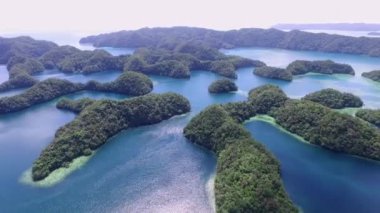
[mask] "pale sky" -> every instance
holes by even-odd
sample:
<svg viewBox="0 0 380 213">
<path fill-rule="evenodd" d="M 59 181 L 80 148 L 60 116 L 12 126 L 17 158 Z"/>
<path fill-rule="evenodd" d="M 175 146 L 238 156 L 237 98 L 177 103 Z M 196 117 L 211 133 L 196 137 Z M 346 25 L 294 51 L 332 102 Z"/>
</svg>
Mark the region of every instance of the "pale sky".
<svg viewBox="0 0 380 213">
<path fill-rule="evenodd" d="M 261 27 L 266 28 L 278 23 L 328 23 L 353 22 L 380 23 L 380 2 L 376 0 L 265 0 L 258 1 L 254 0 L 190 0 L 186 1 L 180 0 L 116 0 L 0 0 L 0 32 L 29 31 L 62 31 L 103 32 L 126 29 L 135 29 L 144 27 L 191 26 L 204 27 L 216 29 L 236 29 L 244 27 Z"/>
</svg>

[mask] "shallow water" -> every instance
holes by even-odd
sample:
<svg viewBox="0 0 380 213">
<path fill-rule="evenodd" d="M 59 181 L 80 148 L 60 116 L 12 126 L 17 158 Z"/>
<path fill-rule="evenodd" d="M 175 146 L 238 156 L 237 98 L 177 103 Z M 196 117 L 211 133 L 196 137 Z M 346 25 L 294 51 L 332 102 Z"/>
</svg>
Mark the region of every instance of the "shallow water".
<svg viewBox="0 0 380 213">
<path fill-rule="evenodd" d="M 291 83 L 257 77 L 252 74 L 253 68 L 239 69 L 236 82 L 240 90 L 235 93 L 212 95 L 207 92 L 208 85 L 220 76 L 204 71 L 193 71 L 190 79 L 175 79 L 164 77 L 152 76 L 155 93 L 176 92 L 185 95 L 191 102 L 192 112 L 185 116 L 172 118 L 159 124 L 127 130 L 111 139 L 108 144 L 101 148 L 87 164 L 67 177 L 64 181 L 50 188 L 38 188 L 19 183 L 19 177 L 30 167 L 41 151 L 52 139 L 57 128 L 72 120 L 76 115 L 55 109 L 54 101 L 36 106 L 26 110 L 0 117 L 0 170 L 4 171 L 0 177 L 0 205 L 2 212 L 54 212 L 58 210 L 65 212 L 211 212 L 213 207 L 208 198 L 208 184 L 215 171 L 216 162 L 213 154 L 186 141 L 182 134 L 182 129 L 190 118 L 210 104 L 245 100 L 250 89 L 263 84 L 272 83 L 281 86 L 290 97 L 301 97 L 310 92 L 324 88 L 331 87 L 354 93 L 361 96 L 367 107 L 379 107 L 379 85 L 360 77 L 336 75 L 332 76 L 316 75 L 309 75 L 298 77 Z M 267 124 L 260 121 L 255 121 L 245 125 L 254 137 L 268 148 L 279 159 L 286 189 L 294 202 L 306 212 L 374 212 L 380 206 L 380 190 L 376 182 L 380 175 L 380 165 L 375 162 L 335 153 L 303 143 Z M 380 59 L 361 56 L 251 48 L 228 50 L 227 54 L 234 54 L 262 60 L 270 65 L 283 67 L 295 59 L 328 59 L 351 64 L 358 73 L 380 68 Z M 105 82 L 115 79 L 121 73 L 115 72 L 108 72 L 89 75 L 68 75 L 51 72 L 46 72 L 37 77 L 41 79 L 53 76 L 79 82 L 85 82 L 91 79 Z M 121 99 L 129 97 L 113 94 L 90 92 L 81 92 L 68 96 L 72 98 L 88 97 Z"/>
</svg>

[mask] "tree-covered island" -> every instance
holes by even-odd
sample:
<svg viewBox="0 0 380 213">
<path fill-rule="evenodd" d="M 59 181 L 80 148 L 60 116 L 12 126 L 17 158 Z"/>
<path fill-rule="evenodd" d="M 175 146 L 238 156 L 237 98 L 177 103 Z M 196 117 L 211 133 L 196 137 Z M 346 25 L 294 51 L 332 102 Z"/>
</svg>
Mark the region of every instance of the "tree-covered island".
<svg viewBox="0 0 380 213">
<path fill-rule="evenodd" d="M 172 117 L 178 115 L 186 113 L 190 111 L 190 102 L 184 97 L 174 93 L 166 93 L 164 94 L 152 94 L 120 101 L 106 100 L 95 101 L 91 104 L 84 108 L 74 120 L 57 130 L 53 142 L 46 147 L 34 163 L 32 169 L 32 177 L 34 181 L 42 180 L 55 170 L 59 168 L 68 166 L 76 157 L 88 155 L 106 143 L 108 139 L 123 130 L 133 127 L 154 124 Z M 80 111 L 81 109 L 73 106 Z"/>
<path fill-rule="evenodd" d="M 215 188 L 216 212 L 297 212 L 296 208 L 286 193 L 281 180 L 280 175 L 279 165 L 275 158 L 260 144 L 252 139 L 248 131 L 231 116 L 230 112 L 225 109 L 235 109 L 231 112 L 236 112 L 236 109 L 245 105 L 241 103 L 235 104 L 231 103 L 226 106 L 214 105 L 210 106 L 193 118 L 184 130 L 184 135 L 190 141 L 216 153 L 218 163 L 215 182 Z M 250 111 L 250 116 L 254 116 L 254 112 Z M 248 109 L 244 107 L 243 110 Z"/>
<path fill-rule="evenodd" d="M 380 82 L 380 70 L 373 70 L 375 71 L 366 72 L 362 73 L 362 77 L 370 79 L 377 82 Z"/>
<path fill-rule="evenodd" d="M 208 90 L 211 93 L 226 93 L 236 91 L 238 90 L 238 88 L 234 82 L 228 79 L 220 79 L 213 82 L 209 85 Z"/>
<path fill-rule="evenodd" d="M 38 104 L 49 101 L 62 96 L 84 90 L 95 91 L 99 91 L 117 93 L 133 96 L 137 96 L 146 94 L 152 91 L 153 87 L 153 83 L 148 77 L 143 74 L 129 71 L 123 73 L 114 81 L 107 83 L 100 83 L 93 81 L 88 82 L 87 84 L 77 83 L 73 83 L 67 80 L 57 79 L 52 78 L 39 82 L 21 94 L 9 97 L 0 98 L 0 114 L 2 114 L 19 111 Z"/>
</svg>

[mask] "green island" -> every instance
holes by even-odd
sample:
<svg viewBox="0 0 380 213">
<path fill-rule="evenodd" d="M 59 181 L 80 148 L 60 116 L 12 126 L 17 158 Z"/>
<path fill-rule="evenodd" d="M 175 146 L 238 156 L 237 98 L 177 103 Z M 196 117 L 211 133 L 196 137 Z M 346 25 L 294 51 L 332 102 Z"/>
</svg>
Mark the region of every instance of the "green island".
<svg viewBox="0 0 380 213">
<path fill-rule="evenodd" d="M 350 65 L 337 63 L 333 61 L 329 60 L 319 61 L 314 61 L 296 60 L 288 65 L 286 69 L 287 70 L 294 75 L 301 75 L 309 73 L 331 74 L 344 74 L 355 75 L 355 71 L 354 70 Z"/>
<path fill-rule="evenodd" d="M 94 81 L 89 81 L 86 85 L 85 89 L 93 91 L 110 92 L 117 93 L 134 96 L 138 96 L 147 94 L 153 90 L 153 83 L 148 76 L 141 73 L 130 71 L 125 71 L 115 80 L 111 82 L 107 83 L 101 83 Z"/>
<path fill-rule="evenodd" d="M 380 82 L 380 70 L 373 70 L 375 71 L 366 72 L 362 73 L 362 77 L 364 77 L 372 80 L 378 82 Z"/>
<path fill-rule="evenodd" d="M 93 81 L 88 82 L 87 84 L 77 83 L 73 83 L 67 80 L 56 79 L 52 78 L 39 82 L 21 94 L 9 97 L 0 98 L 0 114 L 9 113 L 19 111 L 38 104 L 49 101 L 62 96 L 84 90 L 111 92 L 134 96 L 144 95 L 152 91 L 153 87 L 153 83 L 148 77 L 143 74 L 129 71 L 123 73 L 114 81 L 107 83 L 100 83 Z"/>
<path fill-rule="evenodd" d="M 55 98 L 72 93 L 82 90 L 86 87 L 84 84 L 77 83 L 73 83 L 69 81 L 65 80 L 51 78 L 40 82 L 36 84 L 24 92 L 18 95 L 7 97 L 0 98 L 0 114 L 9 113 L 19 111 L 38 104 L 48 101 L 52 100 Z"/>
<path fill-rule="evenodd" d="M 289 99 L 283 91 L 279 87 L 271 85 L 265 85 L 256 88 L 250 91 L 248 101 L 258 114 L 265 114 L 274 118 L 277 124 L 289 132 L 297 135 L 310 143 L 335 151 L 359 156 L 376 160 L 380 160 L 380 133 L 377 128 L 357 117 L 329 108 L 318 103 L 307 100 L 299 100 Z"/>
<path fill-rule="evenodd" d="M 307 95 L 303 98 L 302 99 L 318 103 L 330 108 L 335 109 L 351 108 L 355 108 L 362 107 L 363 105 L 363 101 L 357 96 L 350 93 L 342 92 L 339 91 L 334 89 L 329 88 L 327 89 L 323 89 L 319 91 L 314 92 Z"/>
<path fill-rule="evenodd" d="M 81 43 L 90 43 L 98 47 L 127 47 L 132 48 L 149 47 L 172 46 L 172 42 L 184 42 L 191 41 L 200 42 L 204 44 L 218 49 L 223 48 L 254 47 L 261 47 L 311 51 L 340 53 L 357 54 L 380 57 L 380 41 L 376 38 L 358 37 L 354 37 L 338 35 L 333 35 L 321 33 L 312 33 L 295 30 L 289 32 L 273 29 L 269 29 L 247 28 L 238 30 L 222 31 L 201 28 L 181 27 L 172 27 L 170 28 L 143 28 L 138 30 L 122 31 L 117 32 L 85 37 L 80 40 Z"/>
<path fill-rule="evenodd" d="M 216 212 L 298 212 L 296 208 L 286 193 L 281 180 L 280 175 L 279 163 L 262 145 L 252 139 L 248 131 L 232 117 L 226 109 L 220 105 L 212 105 L 205 109 L 191 120 L 184 130 L 184 135 L 190 141 L 216 153 L 218 162 L 215 183 L 215 190 Z M 234 103 L 230 103 L 227 108 L 232 109 L 237 108 L 246 104 L 239 103 L 233 107 Z M 254 113 L 249 116 L 254 116 Z"/>
<path fill-rule="evenodd" d="M 275 79 L 287 81 L 292 81 L 293 77 L 291 72 L 290 72 L 286 69 L 274 67 L 266 66 L 262 67 L 260 67 L 255 69 L 253 72 L 256 75 L 261 77 Z"/>
<path fill-rule="evenodd" d="M 208 90 L 211 93 L 226 93 L 236 91 L 238 90 L 238 88 L 234 82 L 228 79 L 220 79 L 213 82 L 209 85 Z"/>
<path fill-rule="evenodd" d="M 378 127 L 380 127 L 380 110 L 378 109 L 360 109 L 356 112 L 355 116 L 364 120 Z"/>
<path fill-rule="evenodd" d="M 254 69 L 253 74 L 261 77 L 281 80 L 288 81 L 292 81 L 294 76 L 299 75 L 303 75 L 309 73 L 330 74 L 328 75 L 335 74 L 343 74 L 356 75 L 353 69 L 350 65 L 337 63 L 330 60 L 322 61 L 314 61 L 296 60 L 288 65 L 285 69 L 283 68 L 279 68 L 267 66 L 259 67 Z"/>
<path fill-rule="evenodd" d="M 32 177 L 34 181 L 40 181 L 47 177 L 55 170 L 69 166 L 72 161 L 78 157 L 91 155 L 93 152 L 106 143 L 108 139 L 123 130 L 133 127 L 154 124 L 172 117 L 178 115 L 186 113 L 190 111 L 190 102 L 184 97 L 174 93 L 167 93 L 163 94 L 152 94 L 121 101 L 105 100 L 96 101 L 83 109 L 75 119 L 57 130 L 53 142 L 46 147 L 34 163 L 32 169 Z"/>
</svg>

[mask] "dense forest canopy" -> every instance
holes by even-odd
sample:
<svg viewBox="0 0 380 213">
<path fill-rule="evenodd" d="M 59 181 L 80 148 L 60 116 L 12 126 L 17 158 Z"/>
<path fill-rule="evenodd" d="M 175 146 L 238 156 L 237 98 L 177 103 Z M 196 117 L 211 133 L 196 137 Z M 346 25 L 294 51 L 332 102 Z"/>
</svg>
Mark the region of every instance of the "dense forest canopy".
<svg viewBox="0 0 380 213">
<path fill-rule="evenodd" d="M 344 74 L 355 75 L 355 71 L 354 70 L 350 65 L 337 63 L 333 61 L 329 60 L 319 61 L 314 61 L 296 60 L 288 65 L 286 69 L 288 71 L 294 75 L 300 75 L 310 73 L 331 74 Z"/>
<path fill-rule="evenodd" d="M 58 109 L 70 111 L 74 113 L 79 113 L 87 107 L 96 102 L 95 100 L 88 98 L 84 98 L 77 100 L 73 100 L 66 98 L 62 98 L 57 102 L 56 106 Z"/>
<path fill-rule="evenodd" d="M 286 95 L 278 86 L 272 85 L 267 84 L 253 89 L 249 91 L 249 95 L 248 99 L 252 104 L 256 112 L 261 114 L 265 114 L 272 110 L 273 108 L 277 108 L 284 105 L 284 103 L 289 99 Z"/>
<path fill-rule="evenodd" d="M 32 169 L 32 176 L 34 181 L 42 180 L 55 170 L 62 167 L 68 166 L 71 161 L 80 156 L 89 155 L 94 151 L 106 143 L 108 139 L 123 130 L 133 127 L 153 124 L 190 111 L 190 102 L 184 97 L 174 93 L 167 93 L 163 94 L 152 94 L 120 101 L 106 100 L 97 101 L 84 108 L 74 120 L 57 130 L 53 142 L 44 149 L 39 157 L 34 163 Z M 74 108 L 80 109 L 74 106 Z"/>
<path fill-rule="evenodd" d="M 234 82 L 228 79 L 220 79 L 213 82 L 209 85 L 208 90 L 211 93 L 224 93 L 236 91 L 238 90 L 238 88 Z"/>
<path fill-rule="evenodd" d="M 312 101 L 333 109 L 340 109 L 350 107 L 354 108 L 363 106 L 363 101 L 357 96 L 350 93 L 342 92 L 339 91 L 334 89 L 329 88 L 327 89 L 322 89 L 322 90 L 311 93 L 306 96 L 302 99 Z"/>
<path fill-rule="evenodd" d="M 270 114 L 276 119 L 277 123 L 289 131 L 298 135 L 304 138 L 311 143 L 336 151 L 360 156 L 373 159 L 380 159 L 380 134 L 378 130 L 360 119 L 349 115 L 340 113 L 316 103 L 304 100 L 290 100 L 286 102 L 284 106 L 273 110 Z"/>
<path fill-rule="evenodd" d="M 291 72 L 290 72 L 286 69 L 273 67 L 267 66 L 262 66 L 264 67 L 255 68 L 253 72 L 256 75 L 262 77 L 274 79 L 289 81 L 292 81 L 293 77 Z"/>
<path fill-rule="evenodd" d="M 190 41 L 199 42 L 215 48 L 257 47 L 282 48 L 280 49 L 301 50 L 327 52 L 345 53 L 352 54 L 359 54 L 380 57 L 380 38 L 357 37 L 353 37 L 338 35 L 333 35 L 322 33 L 311 33 L 295 30 L 288 32 L 272 29 L 262 29 L 250 28 L 237 30 L 221 31 L 200 28 L 180 27 L 173 27 L 171 28 L 143 28 L 138 30 L 124 31 L 117 32 L 85 37 L 80 40 L 81 43 L 90 43 L 96 46 L 127 47 L 135 48 L 146 47 L 166 47 L 171 46 L 173 42 L 185 42 Z"/>
<path fill-rule="evenodd" d="M 88 90 L 108 92 L 118 93 L 133 96 L 145 95 L 153 90 L 153 83 L 149 77 L 141 73 L 130 71 L 125 71 L 115 80 L 111 82 L 105 83 L 100 83 L 95 81 L 91 81 L 86 84 L 86 89 Z"/>
<path fill-rule="evenodd" d="M 248 131 L 231 116 L 224 106 L 216 105 L 212 105 L 201 112 L 191 120 L 184 130 L 184 136 L 193 143 L 198 144 L 216 153 L 218 162 L 217 171 L 215 182 L 215 188 L 216 212 L 298 212 L 290 200 L 283 187 L 280 176 L 278 163 L 269 152 L 268 153 L 262 145 L 252 139 Z M 236 105 L 233 103 L 229 103 L 226 108 L 231 109 L 235 109 L 245 105 L 240 103 Z"/>
<path fill-rule="evenodd" d="M 356 112 L 355 116 L 360 118 L 378 127 L 380 127 L 380 110 L 378 109 L 361 109 L 357 112 Z"/>
<path fill-rule="evenodd" d="M 27 108 L 37 104 L 52 100 L 55 98 L 75 92 L 79 91 L 84 89 L 85 85 L 78 83 L 73 83 L 69 81 L 65 80 L 51 78 L 36 84 L 32 87 L 24 92 L 18 95 L 7 97 L 0 98 L 0 114 L 2 114 L 19 111 Z"/>
</svg>

